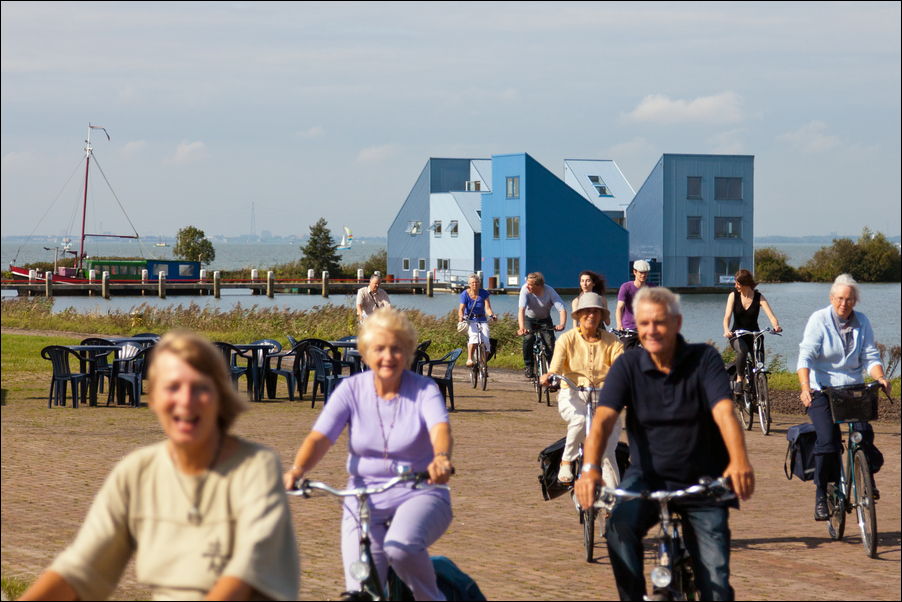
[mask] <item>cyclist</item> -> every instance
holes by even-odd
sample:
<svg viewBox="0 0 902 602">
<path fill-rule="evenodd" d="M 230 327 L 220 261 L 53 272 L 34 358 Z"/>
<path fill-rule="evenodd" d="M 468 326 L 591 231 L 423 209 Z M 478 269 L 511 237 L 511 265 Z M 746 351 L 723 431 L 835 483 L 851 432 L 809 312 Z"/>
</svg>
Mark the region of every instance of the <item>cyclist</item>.
<svg viewBox="0 0 902 602">
<path fill-rule="evenodd" d="M 735 290 L 728 295 L 723 322 L 724 337 L 728 339 L 736 354 L 736 379 L 733 384 L 734 390 L 737 394 L 741 393 L 744 380 L 745 364 L 753 350 L 753 335 L 747 335 L 740 337 L 733 337 L 732 331 L 740 329 L 755 331 L 759 330 L 758 320 L 759 310 L 763 309 L 771 323 L 773 330 L 777 332 L 783 331 L 766 298 L 755 288 L 757 285 L 751 272 L 745 269 L 740 269 L 735 275 Z M 732 327 L 728 326 L 732 317 Z"/>
<path fill-rule="evenodd" d="M 621 285 L 618 291 L 618 302 L 615 310 L 616 318 L 616 325 L 618 330 L 636 330 L 636 324 L 633 312 L 633 300 L 637 292 L 644 287 L 654 285 L 648 285 L 647 280 L 650 264 L 644 260 L 638 260 L 633 263 L 632 271 L 635 278 Z M 627 349 L 638 346 L 639 342 L 638 338 L 630 338 L 624 343 Z"/>
<path fill-rule="evenodd" d="M 632 462 L 619 487 L 632 491 L 681 489 L 697 483 L 701 477 L 729 476 L 737 496 L 746 500 L 754 490 L 754 475 L 731 397 L 729 380 L 719 353 L 707 344 L 687 344 L 679 333 L 682 321 L 678 297 L 664 287 L 641 288 L 633 302 L 640 340 L 644 349 L 624 353 L 609 371 L 591 430 L 585 445 L 582 474 L 574 490 L 582 508 L 593 504 L 596 488 L 603 483 L 599 463 L 621 410 L 627 408 L 626 425 Z M 734 598 L 729 581 L 730 534 L 728 524 L 728 503 L 696 503 L 677 506 L 684 517 L 684 534 L 688 548 L 698 568 L 696 580 L 703 600 L 725 600 Z M 645 595 L 642 537 L 660 518 L 655 504 L 640 499 L 619 503 L 613 510 L 607 526 L 608 549 L 620 597 L 624 600 L 641 600 Z"/>
<path fill-rule="evenodd" d="M 863 370 L 879 383 L 888 394 L 890 390 L 875 342 L 873 330 L 867 316 L 853 310 L 860 298 L 857 282 L 848 274 L 842 274 L 835 279 L 830 291 L 830 305 L 813 313 L 807 322 L 797 364 L 797 372 L 801 388 L 800 399 L 816 431 L 814 481 L 816 488 L 815 520 L 822 521 L 829 519 L 826 498 L 827 483 L 837 481 L 839 474 L 839 455 L 841 451 L 841 434 L 838 425 L 834 424 L 827 396 L 822 392 L 823 387 L 863 383 Z M 874 488 L 875 499 L 880 496 Z"/>
<path fill-rule="evenodd" d="M 358 289 L 356 299 L 356 309 L 359 323 L 363 323 L 367 318 L 370 315 L 378 309 L 384 307 L 391 307 L 388 295 L 384 289 L 380 288 L 382 280 L 380 274 L 376 273 L 371 276 L 368 286 Z"/>
<path fill-rule="evenodd" d="M 280 462 L 275 452 L 229 433 L 230 427 L 248 403 L 235 391 L 219 350 L 208 341 L 190 332 L 173 332 L 156 344 L 149 369 L 149 406 L 166 435 L 165 440 L 130 453 L 114 467 L 94 501 L 77 538 L 20 599 L 25 600 L 105 600 L 111 595 L 133 554 L 137 580 L 151 589 L 151 599 L 200 600 L 294 600 L 298 594 L 299 576 L 298 553 L 287 500 L 279 477 Z"/>
<path fill-rule="evenodd" d="M 573 317 L 573 328 L 578 328 L 579 326 L 575 313 L 580 299 L 584 293 L 591 292 L 595 293 L 601 297 L 602 313 L 602 321 L 603 327 L 607 327 L 610 323 L 610 314 L 605 297 L 606 289 L 605 279 L 602 275 L 590 270 L 585 270 L 579 273 L 579 284 L 580 292 L 576 298 L 572 301 L 571 310 L 571 314 Z"/>
<path fill-rule="evenodd" d="M 601 387 L 613 362 L 623 353 L 623 345 L 616 336 L 604 330 L 602 323 L 604 308 L 602 296 L 588 291 L 579 298 L 579 304 L 573 314 L 579 326 L 564 333 L 557 343 L 548 373 L 541 376 L 542 384 L 548 386 L 550 374 L 562 374 L 581 386 Z M 558 398 L 558 407 L 561 417 L 568 423 L 566 439 L 558 479 L 561 483 L 571 483 L 574 477 L 572 463 L 578 457 L 579 447 L 584 441 L 587 406 L 577 391 L 573 391 L 567 383 L 562 383 Z M 618 421 L 604 455 L 611 467 L 605 473 L 605 481 L 615 487 L 619 482 L 615 452 L 620 430 Z"/>
<path fill-rule="evenodd" d="M 474 365 L 473 355 L 476 345 L 482 343 L 485 350 L 485 355 L 487 359 L 490 351 L 489 329 L 487 319 L 498 319 L 492 310 L 488 292 L 480 287 L 480 280 L 478 274 L 471 274 L 468 278 L 468 288 L 461 292 L 458 312 L 460 322 L 469 318 L 468 329 L 468 358 L 466 364 L 469 368 Z"/>
<path fill-rule="evenodd" d="M 523 336 L 522 350 L 524 361 L 526 379 L 535 379 L 532 352 L 534 339 L 533 328 L 539 326 L 552 327 L 559 332 L 565 328 L 567 314 L 563 302 L 557 292 L 551 287 L 545 284 L 544 277 L 539 271 L 528 274 L 526 282 L 520 290 L 518 304 L 518 335 Z M 539 334 L 544 338 L 549 350 L 553 352 L 555 341 L 553 333 L 547 331 L 543 331 Z M 559 311 L 559 325 L 554 325 L 551 316 L 552 307 Z"/>
<path fill-rule="evenodd" d="M 335 390 L 299 449 L 293 466 L 283 477 L 286 488 L 290 489 L 317 465 L 347 427 L 349 431 L 347 468 L 349 473 L 348 488 L 381 484 L 396 476 L 398 468 L 409 468 L 414 472 L 429 471 L 430 483 L 445 484 L 451 476 L 452 437 L 444 400 L 433 380 L 405 369 L 410 364 L 416 345 L 416 332 L 404 313 L 392 308 L 379 309 L 361 326 L 358 337 L 359 350 L 370 369 L 345 379 Z M 444 600 L 427 549 L 447 530 L 452 518 L 450 494 L 446 489 L 416 489 L 399 486 L 370 498 L 372 520 L 371 541 L 373 557 L 381 582 L 386 582 L 389 564 L 418 600 Z M 346 585 L 350 592 L 360 583 L 351 574 L 351 565 L 359 556 L 359 510 L 352 503 L 344 505 L 341 536 Z"/>
</svg>

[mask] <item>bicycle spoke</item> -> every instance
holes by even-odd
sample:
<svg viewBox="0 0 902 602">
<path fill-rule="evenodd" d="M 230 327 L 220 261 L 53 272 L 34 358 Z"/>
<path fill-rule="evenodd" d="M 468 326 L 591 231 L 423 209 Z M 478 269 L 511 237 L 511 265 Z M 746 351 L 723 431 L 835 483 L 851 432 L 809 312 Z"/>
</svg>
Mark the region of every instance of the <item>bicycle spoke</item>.
<svg viewBox="0 0 902 602">
<path fill-rule="evenodd" d="M 863 449 L 857 449 L 853 457 L 854 467 L 854 475 L 853 488 L 858 521 L 862 536 L 862 542 L 869 557 L 874 558 L 876 554 L 877 540 L 877 527 L 876 510 L 873 495 L 873 487 L 872 474 Z"/>
</svg>

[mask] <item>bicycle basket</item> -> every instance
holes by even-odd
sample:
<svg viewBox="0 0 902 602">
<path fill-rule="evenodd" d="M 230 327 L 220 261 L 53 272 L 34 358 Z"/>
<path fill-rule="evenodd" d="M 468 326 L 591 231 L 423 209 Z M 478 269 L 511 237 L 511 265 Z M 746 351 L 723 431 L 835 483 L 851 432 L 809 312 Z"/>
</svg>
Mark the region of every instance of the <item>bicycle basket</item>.
<svg viewBox="0 0 902 602">
<path fill-rule="evenodd" d="M 878 415 L 878 389 L 861 384 L 838 387 L 825 387 L 824 391 L 827 395 L 835 423 L 848 422 L 864 422 L 875 420 Z"/>
</svg>

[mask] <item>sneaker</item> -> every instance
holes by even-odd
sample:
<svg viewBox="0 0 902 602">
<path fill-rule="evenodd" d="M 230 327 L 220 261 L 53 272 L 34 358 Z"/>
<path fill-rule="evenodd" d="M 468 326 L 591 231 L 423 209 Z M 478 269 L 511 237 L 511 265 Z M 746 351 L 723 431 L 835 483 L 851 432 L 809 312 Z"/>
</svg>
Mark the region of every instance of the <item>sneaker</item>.
<svg viewBox="0 0 902 602">
<path fill-rule="evenodd" d="M 573 482 L 572 463 L 566 463 L 562 462 L 558 474 L 558 481 L 564 484 L 568 484 Z"/>
<path fill-rule="evenodd" d="M 475 362 L 472 360 L 467 360 L 466 365 L 467 367 L 471 367 L 473 366 Z"/>
<path fill-rule="evenodd" d="M 524 371 L 524 375 L 526 379 L 530 380 L 534 380 L 535 378 L 535 373 L 533 369 L 531 368 L 526 368 Z"/>
<path fill-rule="evenodd" d="M 818 498 L 816 501 L 814 516 L 816 521 L 827 521 L 829 517 L 829 513 L 826 500 L 825 498 Z"/>
<path fill-rule="evenodd" d="M 734 381 L 733 384 L 733 390 L 734 394 L 739 395 L 743 394 L 743 383 L 739 381 Z"/>
</svg>

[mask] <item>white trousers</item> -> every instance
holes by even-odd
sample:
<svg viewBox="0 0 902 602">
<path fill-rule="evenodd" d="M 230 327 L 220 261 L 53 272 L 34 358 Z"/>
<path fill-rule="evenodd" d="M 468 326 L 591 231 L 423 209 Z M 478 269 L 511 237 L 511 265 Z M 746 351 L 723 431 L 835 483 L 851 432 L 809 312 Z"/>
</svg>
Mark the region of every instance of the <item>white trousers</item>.
<svg viewBox="0 0 902 602">
<path fill-rule="evenodd" d="M 559 390 L 558 401 L 558 410 L 562 418 L 567 424 L 567 435 L 562 457 L 562 461 L 573 461 L 577 459 L 579 452 L 579 447 L 585 440 L 585 430 L 587 406 L 581 398 L 579 392 L 563 387 Z M 618 417 L 607 443 L 602 460 L 602 476 L 607 487 L 618 487 L 620 480 L 620 475 L 617 465 L 615 451 L 622 429 L 620 416 Z"/>
<path fill-rule="evenodd" d="M 476 345 L 482 341 L 486 354 L 490 353 L 489 327 L 487 322 L 478 322 L 470 321 L 468 325 L 468 344 Z"/>
</svg>

